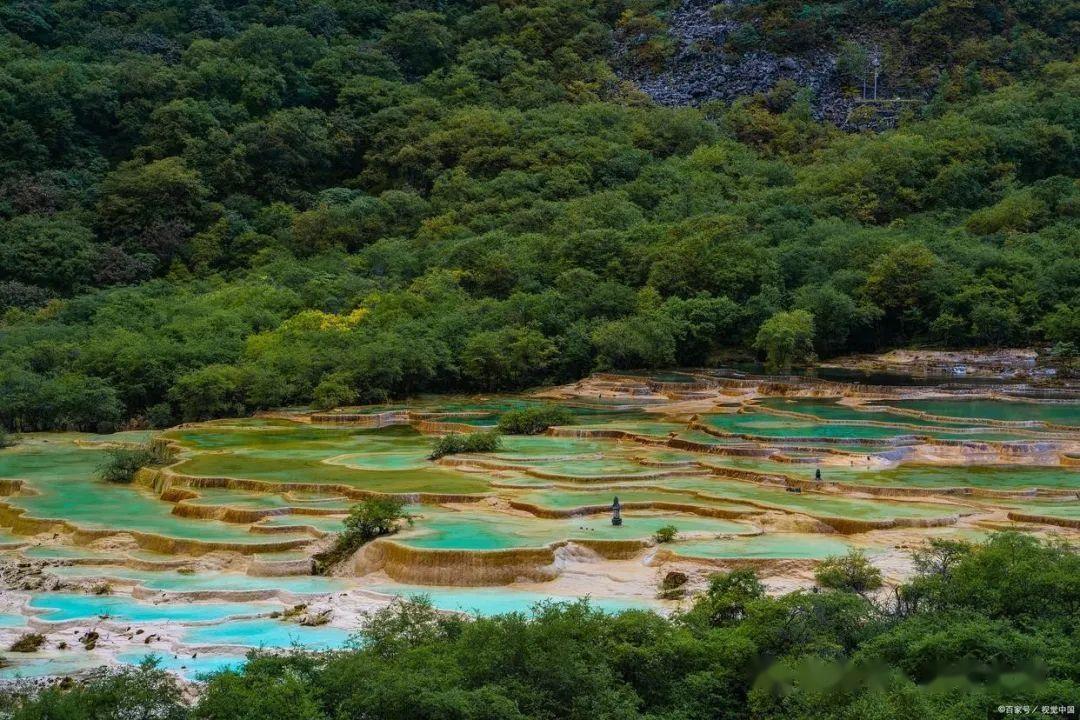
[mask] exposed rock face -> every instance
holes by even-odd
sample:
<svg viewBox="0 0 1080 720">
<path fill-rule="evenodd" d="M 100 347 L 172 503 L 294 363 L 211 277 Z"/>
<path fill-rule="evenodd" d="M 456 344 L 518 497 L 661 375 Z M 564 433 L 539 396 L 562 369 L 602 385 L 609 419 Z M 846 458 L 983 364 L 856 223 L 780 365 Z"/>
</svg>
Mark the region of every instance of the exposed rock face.
<svg viewBox="0 0 1080 720">
<path fill-rule="evenodd" d="M 683 587 L 688 582 L 689 578 L 686 573 L 678 571 L 669 571 L 665 576 L 661 583 L 661 588 L 666 590 L 671 589 Z"/>
<path fill-rule="evenodd" d="M 738 27 L 738 22 L 716 19 L 712 10 L 717 3 L 707 0 L 686 0 L 670 17 L 669 34 L 675 45 L 673 56 L 659 72 L 644 68 L 631 68 L 625 63 L 621 72 L 658 103 L 671 106 L 698 105 L 715 100 L 730 102 L 741 96 L 769 91 L 779 80 L 789 79 L 813 92 L 812 110 L 815 118 L 843 125 L 855 102 L 843 95 L 837 76 L 835 54 L 819 50 L 799 57 L 785 57 L 762 51 L 738 55 L 724 52 L 723 47 L 730 33 Z"/>
</svg>

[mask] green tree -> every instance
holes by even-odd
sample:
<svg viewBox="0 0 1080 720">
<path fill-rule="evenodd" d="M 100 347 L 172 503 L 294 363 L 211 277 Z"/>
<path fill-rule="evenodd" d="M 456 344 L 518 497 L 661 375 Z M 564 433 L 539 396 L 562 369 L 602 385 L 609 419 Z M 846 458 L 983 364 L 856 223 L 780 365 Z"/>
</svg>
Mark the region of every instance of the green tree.
<svg viewBox="0 0 1080 720">
<path fill-rule="evenodd" d="M 0 223 L 0 279 L 38 286 L 67 295 L 85 289 L 93 283 L 95 261 L 98 256 L 92 232 L 74 219 L 62 216 L 42 217 L 31 215 L 23 215 Z"/>
<path fill-rule="evenodd" d="M 335 373 L 324 377 L 313 391 L 313 406 L 317 409 L 328 409 L 348 405 L 356 401 L 357 393 L 347 377 L 339 373 Z"/>
<path fill-rule="evenodd" d="M 668 318 L 654 315 L 639 316 L 608 322 L 596 328 L 591 337 L 596 352 L 598 369 L 629 369 L 672 366 L 675 360 L 675 341 L 673 324 Z"/>
<path fill-rule="evenodd" d="M 792 365 L 812 363 L 815 359 L 813 348 L 814 328 L 814 317 L 805 310 L 795 310 L 788 312 L 778 312 L 761 325 L 756 336 L 754 345 L 757 350 L 765 353 L 767 367 L 774 369 L 789 369 Z"/>
<path fill-rule="evenodd" d="M 819 356 L 830 357 L 852 346 L 852 339 L 870 331 L 880 316 L 880 310 L 874 306 L 866 303 L 860 304 L 852 297 L 830 285 L 807 285 L 796 291 L 794 298 L 795 307 L 810 313 L 813 317 L 815 350 Z"/>
<path fill-rule="evenodd" d="M 47 688 L 35 695 L 32 703 L 16 707 L 13 717 L 19 720 L 35 720 L 41 718 L 69 718 L 73 720 L 90 720 L 94 718 L 118 718 L 125 717 L 154 718 L 160 720 L 185 720 L 189 715 L 182 688 L 176 676 L 160 667 L 160 658 L 149 654 L 138 666 L 111 668 L 84 683 L 67 686 L 60 684 Z"/>
<path fill-rule="evenodd" d="M 405 510 L 405 501 L 396 496 L 372 496 L 353 506 L 343 523 L 345 528 L 338 533 L 330 547 L 312 556 L 315 574 L 324 574 L 365 544 L 379 537 L 391 534 L 397 531 L 402 520 L 411 525 L 414 517 Z"/>
<path fill-rule="evenodd" d="M 395 58 L 407 74 L 415 76 L 426 75 L 442 65 L 449 59 L 453 46 L 453 36 L 444 23 L 445 19 L 441 14 L 424 10 L 416 10 L 397 14 L 392 17 L 380 41 L 380 46 Z"/>
<path fill-rule="evenodd" d="M 103 232 L 124 248 L 134 253 L 148 253 L 166 263 L 181 249 L 206 211 L 207 190 L 197 172 L 189 168 L 181 158 L 170 157 L 146 163 L 132 161 L 121 165 L 103 180 L 101 199 L 97 210 Z"/>
<path fill-rule="evenodd" d="M 831 556 L 822 561 L 815 571 L 815 580 L 823 587 L 857 593 L 862 595 L 883 585 L 881 571 L 873 566 L 862 551 L 854 550 L 843 556 Z"/>
<path fill-rule="evenodd" d="M 243 414 L 245 407 L 243 397 L 244 373 L 234 366 L 220 365 L 209 365 L 181 376 L 169 391 L 170 398 L 178 406 L 185 421 L 201 420 L 213 417 Z"/>
<path fill-rule="evenodd" d="M 399 521 L 404 520 L 411 522 L 411 517 L 405 510 L 404 501 L 396 497 L 387 496 L 369 498 L 352 507 L 344 522 L 346 536 L 354 537 L 361 544 L 383 535 L 389 534 L 395 530 Z"/>
<path fill-rule="evenodd" d="M 908 243 L 896 247 L 879 258 L 871 268 L 866 280 L 865 290 L 873 302 L 885 311 L 888 319 L 896 323 L 903 334 L 920 331 L 930 317 L 935 317 L 942 289 L 939 258 L 928 248 L 921 243 Z"/>
<path fill-rule="evenodd" d="M 765 589 L 752 569 L 742 569 L 711 576 L 708 589 L 686 615 L 686 621 L 692 624 L 703 623 L 709 626 L 719 626 L 732 624 L 744 618 L 749 606 L 755 601 L 764 597 Z"/>
</svg>

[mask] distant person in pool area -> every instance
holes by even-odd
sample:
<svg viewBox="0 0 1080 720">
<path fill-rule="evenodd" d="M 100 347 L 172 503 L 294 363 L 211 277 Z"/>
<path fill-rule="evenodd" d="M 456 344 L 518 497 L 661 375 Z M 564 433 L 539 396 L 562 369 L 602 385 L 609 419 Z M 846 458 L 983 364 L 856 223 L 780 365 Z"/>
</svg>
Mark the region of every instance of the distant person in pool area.
<svg viewBox="0 0 1080 720">
<path fill-rule="evenodd" d="M 816 482 L 820 482 L 822 481 L 822 477 L 821 472 L 819 467 L 815 471 L 815 480 Z"/>
</svg>

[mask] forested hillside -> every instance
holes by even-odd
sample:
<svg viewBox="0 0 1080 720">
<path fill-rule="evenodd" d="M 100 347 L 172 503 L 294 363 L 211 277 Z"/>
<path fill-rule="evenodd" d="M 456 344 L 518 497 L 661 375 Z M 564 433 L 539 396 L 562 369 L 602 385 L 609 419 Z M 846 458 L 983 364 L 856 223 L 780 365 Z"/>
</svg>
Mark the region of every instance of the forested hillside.
<svg viewBox="0 0 1080 720">
<path fill-rule="evenodd" d="M 858 33 L 858 12 L 880 24 L 880 7 L 907 9 L 897 42 L 929 101 L 906 112 L 894 131 L 850 133 L 812 118 L 813 97 L 788 81 L 765 93 L 697 108 L 660 106 L 615 72 L 617 48 L 637 39 L 636 63 L 662 62 L 670 7 L 619 0 L 380 2 L 373 0 L 128 0 L 6 2 L 0 10 L 0 421 L 10 429 L 111 429 L 133 418 L 155 425 L 292 403 L 339 404 L 430 390 L 493 390 L 570 379 L 594 369 L 702 364 L 717 352 L 766 353 L 782 363 L 806 359 L 783 349 L 811 343 L 818 357 L 915 343 L 954 346 L 1042 343 L 1068 355 L 1080 345 L 1080 75 L 1077 3 L 1006 0 L 796 4 L 765 0 L 725 8 L 742 26 L 738 51 L 788 49 L 802 31 L 825 34 L 837 49 Z"/>
</svg>

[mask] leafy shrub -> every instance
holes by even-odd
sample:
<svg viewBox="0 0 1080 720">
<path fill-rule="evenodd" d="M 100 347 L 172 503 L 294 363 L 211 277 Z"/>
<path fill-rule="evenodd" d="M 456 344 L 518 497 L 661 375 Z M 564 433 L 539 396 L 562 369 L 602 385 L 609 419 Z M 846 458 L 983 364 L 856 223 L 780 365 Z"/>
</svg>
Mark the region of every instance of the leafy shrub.
<svg viewBox="0 0 1080 720">
<path fill-rule="evenodd" d="M 4 708 L 4 718 L 65 718 L 69 720 L 91 720 L 97 718 L 142 718 L 158 720 L 189 720 L 192 716 L 184 701 L 184 690 L 178 677 L 160 667 L 160 656 L 147 655 L 138 666 L 123 666 L 115 668 L 100 668 L 91 678 L 75 683 L 63 682 L 41 687 L 36 691 L 19 699 L 20 692 L 12 692 L 16 702 L 8 702 L 0 690 L 0 707 Z M 37 711 L 19 710 L 20 701 L 30 705 Z"/>
<path fill-rule="evenodd" d="M 480 453 L 497 451 L 501 445 L 501 438 L 497 431 L 466 433 L 451 433 L 440 437 L 435 440 L 429 458 L 433 460 L 449 455 L 463 453 Z"/>
<path fill-rule="evenodd" d="M 667 525 L 657 529 L 654 533 L 654 539 L 659 543 L 670 543 L 676 538 L 678 531 L 674 525 Z"/>
<path fill-rule="evenodd" d="M 125 447 L 111 448 L 107 450 L 107 459 L 98 469 L 98 477 L 108 482 L 121 483 L 130 483 L 139 469 L 146 467 L 153 467 L 167 464 L 170 460 L 169 450 L 165 444 L 151 441 L 135 447 Z"/>
<path fill-rule="evenodd" d="M 9 650 L 12 652 L 28 653 L 38 651 L 44 644 L 46 639 L 43 634 L 33 633 L 25 633 L 19 637 L 10 645 Z"/>
<path fill-rule="evenodd" d="M 711 577 L 709 588 L 697 601 L 685 618 L 688 624 L 695 626 L 719 627 L 731 625 L 743 619 L 753 604 L 765 597 L 765 589 L 752 569 L 740 569 L 729 572 L 717 574 Z"/>
<path fill-rule="evenodd" d="M 2 427 L 0 427 L 0 449 L 10 447 L 16 444 L 18 439 L 16 435 L 8 432 Z"/>
<path fill-rule="evenodd" d="M 570 424 L 574 423 L 574 417 L 568 409 L 554 405 L 544 405 L 508 411 L 501 416 L 498 422 L 498 428 L 500 432 L 507 434 L 535 435 L 546 431 L 549 427 Z"/>
<path fill-rule="evenodd" d="M 872 565 L 861 550 L 853 550 L 843 556 L 831 556 L 822 561 L 815 572 L 815 578 L 822 587 L 853 592 L 860 594 L 882 587 L 882 572 Z"/>
</svg>

